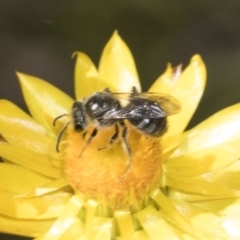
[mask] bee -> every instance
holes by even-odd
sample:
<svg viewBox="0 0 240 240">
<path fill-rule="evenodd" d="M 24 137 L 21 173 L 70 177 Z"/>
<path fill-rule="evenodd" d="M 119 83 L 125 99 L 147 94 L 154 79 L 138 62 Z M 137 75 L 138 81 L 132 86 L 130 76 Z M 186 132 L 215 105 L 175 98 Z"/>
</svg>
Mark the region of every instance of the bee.
<svg viewBox="0 0 240 240">
<path fill-rule="evenodd" d="M 167 131 L 167 117 L 177 113 L 180 111 L 180 104 L 176 99 L 168 95 L 158 93 L 144 92 L 139 93 L 135 87 L 133 87 L 131 93 L 116 93 L 112 92 L 107 88 L 101 92 L 97 92 L 94 94 L 79 101 L 73 102 L 71 113 L 71 121 L 68 122 L 61 131 L 58 137 L 56 148 L 57 152 L 59 152 L 59 146 L 61 138 L 68 125 L 72 122 L 75 131 L 84 134 L 88 128 L 90 124 L 93 124 L 95 128 L 90 135 L 80 153 L 79 158 L 83 153 L 83 152 L 101 129 L 106 127 L 115 126 L 115 131 L 109 141 L 111 145 L 120 137 L 122 141 L 122 145 L 129 158 L 125 173 L 129 171 L 131 164 L 132 152 L 127 140 L 128 136 L 128 128 L 124 121 L 127 121 L 137 130 L 141 133 L 150 137 L 154 137 L 154 138 L 162 136 Z M 54 119 L 53 124 L 54 126 L 57 120 L 64 116 L 69 115 L 70 114 L 62 114 Z M 122 102 L 123 99 L 125 102 L 125 106 Z M 102 150 L 105 148 L 101 148 L 97 150 Z M 118 130 L 122 127 L 122 131 Z"/>
</svg>

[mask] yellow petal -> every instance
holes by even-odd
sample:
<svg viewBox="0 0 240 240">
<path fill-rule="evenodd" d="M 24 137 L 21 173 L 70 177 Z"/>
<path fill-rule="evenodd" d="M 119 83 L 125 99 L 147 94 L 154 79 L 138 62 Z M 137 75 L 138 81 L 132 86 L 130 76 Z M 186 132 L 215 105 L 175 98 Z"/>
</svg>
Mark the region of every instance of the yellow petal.
<svg viewBox="0 0 240 240">
<path fill-rule="evenodd" d="M 76 196 L 71 197 L 66 205 L 64 210 L 61 215 L 55 222 L 49 230 L 45 233 L 37 238 L 37 240 L 43 239 L 46 240 L 58 240 L 67 230 L 70 227 L 74 224 L 75 224 L 77 215 L 78 215 L 79 211 L 83 206 L 83 205 L 80 199 L 75 195 Z M 78 226 L 80 227 L 82 224 Z M 80 234 L 79 238 L 81 236 Z"/>
<path fill-rule="evenodd" d="M 0 130 L 1 134 L 8 143 L 34 151 L 50 156 L 57 159 L 58 156 L 55 150 L 56 142 L 56 136 L 37 123 L 28 115 L 12 103 L 6 100 L 0 100 Z"/>
<path fill-rule="evenodd" d="M 167 217 L 169 221 L 179 228 L 183 231 L 187 233 L 194 234 L 191 227 L 188 223 L 188 219 L 185 219 L 177 210 L 171 202 L 159 189 L 156 189 L 152 192 L 151 197 L 161 210 L 161 213 Z"/>
<path fill-rule="evenodd" d="M 45 126 L 46 128 L 51 129 L 53 128 L 52 120 L 61 114 L 68 113 L 74 100 L 67 95 L 49 83 L 45 81 L 35 77 L 21 73 L 17 73 L 22 89 L 23 95 L 30 112 L 34 119 L 39 123 Z"/>
<path fill-rule="evenodd" d="M 99 72 L 100 78 L 109 83 L 109 84 L 114 86 L 116 91 L 121 92 L 130 92 L 134 85 L 140 92 L 140 85 L 138 76 L 134 61 L 131 52 L 127 46 L 120 37 L 116 31 L 115 31 L 113 35 L 105 47 L 102 54 L 99 67 Z"/>
<path fill-rule="evenodd" d="M 196 207 L 194 203 L 193 204 L 186 201 L 182 201 L 181 199 L 173 198 L 170 195 L 169 199 L 181 216 L 188 220 L 193 217 L 197 215 L 206 212 L 203 209 Z"/>
<path fill-rule="evenodd" d="M 226 194 L 221 196 L 211 195 L 213 196 L 207 195 L 203 195 L 200 193 L 193 193 L 181 191 L 181 190 L 169 187 L 168 188 L 168 196 L 172 198 L 177 199 L 188 202 L 197 202 L 201 201 L 218 200 L 224 199 L 225 198 L 234 197 L 236 196 L 231 196 L 228 194 Z"/>
<path fill-rule="evenodd" d="M 52 181 L 48 178 L 33 172 L 33 171 L 24 168 L 13 164 L 4 163 L 0 163 L 0 191 L 4 191 L 8 192 L 15 193 L 15 195 L 20 194 L 24 192 L 28 192 L 35 188 L 46 184 Z"/>
<path fill-rule="evenodd" d="M 238 158 L 237 160 L 225 166 L 214 171 L 208 172 L 197 177 L 200 179 L 203 179 L 210 182 L 216 183 L 222 186 L 223 187 L 240 191 L 240 181 L 239 177 L 240 173 L 240 162 Z"/>
<path fill-rule="evenodd" d="M 55 166 L 54 165 L 54 161 L 58 161 L 46 155 L 39 153 L 23 148 L 6 144 L 0 144 L 0 156 L 8 160 L 9 161 L 22 166 L 33 171 L 45 176 L 53 178 L 58 178 L 62 177 L 62 170 Z"/>
<path fill-rule="evenodd" d="M 128 210 L 118 210 L 120 211 L 115 211 L 115 212 L 114 216 L 118 226 L 120 234 L 122 238 L 126 238 L 134 235 L 135 229 L 133 223 L 132 215 L 130 211 Z"/>
<path fill-rule="evenodd" d="M 231 216 L 235 218 L 238 218 L 239 220 L 240 212 L 240 198 L 236 199 L 235 198 L 234 202 L 231 202 L 231 204 L 226 205 L 226 207 L 221 210 L 220 214 L 223 216 L 229 216 L 229 217 Z M 240 229 L 239 227 L 238 231 Z"/>
<path fill-rule="evenodd" d="M 240 235 L 239 206 L 239 198 L 237 201 L 235 200 L 230 203 L 228 198 L 227 200 L 209 201 L 208 204 L 211 204 L 212 208 L 208 208 L 204 210 L 201 210 L 202 206 L 206 203 L 201 201 L 201 205 L 197 204 L 196 207 L 186 202 L 173 200 L 174 204 L 178 210 L 184 216 L 189 219 L 189 224 L 191 224 L 194 230 L 193 230 L 197 235 L 199 239 L 239 239 Z M 215 205 L 219 203 L 222 204 L 221 208 L 226 210 L 216 212 L 215 210 L 220 207 L 218 206 Z M 217 214 L 212 214 L 214 211 Z"/>
<path fill-rule="evenodd" d="M 75 217 L 77 218 L 73 218 L 73 222 L 71 226 L 67 229 L 59 239 L 60 240 L 67 240 L 71 239 L 75 240 L 85 239 L 80 237 L 82 236 L 83 237 L 84 230 L 84 226 L 83 221 L 80 220 L 79 217 Z"/>
<path fill-rule="evenodd" d="M 210 200 L 195 202 L 191 204 L 189 204 L 200 210 L 200 209 L 205 212 L 209 212 L 220 215 L 226 215 L 225 213 L 227 212 L 226 209 L 231 206 L 235 206 L 233 205 L 239 206 L 239 198 L 227 198 L 225 199 Z M 235 209 L 236 211 L 236 207 L 231 209 Z"/>
<path fill-rule="evenodd" d="M 122 240 L 133 240 L 131 239 L 140 240 L 149 240 L 149 238 L 147 234 L 144 230 L 137 230 L 139 231 L 135 231 L 133 234 L 133 235 L 122 237 L 117 238 L 117 239 Z"/>
<path fill-rule="evenodd" d="M 235 240 L 240 239 L 240 221 L 238 216 L 230 216 L 220 217 L 216 215 L 209 213 L 206 213 L 198 215 L 191 219 L 191 224 L 195 230 L 196 231 L 200 233 L 201 235 L 200 239 L 233 239 Z"/>
<path fill-rule="evenodd" d="M 67 183 L 65 178 L 62 178 L 55 180 L 47 183 L 47 184 L 42 185 L 35 188 L 30 191 L 26 192 L 20 194 L 15 196 L 15 198 L 29 198 L 41 196 L 45 194 L 53 192 L 68 186 L 68 183 Z"/>
<path fill-rule="evenodd" d="M 197 126 L 185 133 L 182 143 L 174 154 L 174 156 L 179 156 L 187 153 L 191 153 L 197 151 L 207 148 L 213 147 L 217 147 L 221 144 L 226 144 L 226 148 L 230 147 L 230 151 L 236 151 L 234 148 L 240 140 L 240 104 L 236 104 L 227 108 L 215 114 Z M 236 141 L 236 145 L 235 143 L 231 148 L 231 142 L 233 142 Z M 228 146 L 228 142 L 230 143 Z M 215 150 L 218 151 L 218 149 Z"/>
<path fill-rule="evenodd" d="M 15 198 L 15 195 L 11 193 L 0 191 L 1 196 L 0 201 L 0 214 L 7 215 L 5 216 L 23 219 L 49 219 L 59 217 L 72 194 L 65 192 L 60 191 L 33 198 Z"/>
<path fill-rule="evenodd" d="M 180 133 L 185 129 L 195 111 L 202 96 L 204 90 L 206 79 L 206 69 L 204 63 L 199 55 L 195 55 L 191 60 L 190 64 L 183 72 L 179 78 L 174 83 L 169 93 L 171 95 L 180 101 L 181 105 L 181 112 L 168 118 L 168 124 L 169 126 L 168 131 L 165 135 L 165 137 L 169 135 Z M 164 86 L 164 81 L 163 84 Z"/>
<path fill-rule="evenodd" d="M 175 79 L 175 75 L 174 70 L 176 69 L 172 68 L 172 67 L 170 63 L 168 63 L 165 72 L 157 78 L 157 79 L 153 84 L 148 91 L 149 92 L 157 92 L 166 94 L 170 94 L 171 91 L 174 86 L 175 82 L 179 76 Z"/>
<path fill-rule="evenodd" d="M 54 221 L 54 219 L 50 219 L 40 220 L 35 221 L 26 219 L 22 220 L 23 219 L 17 219 L 8 217 L 1 215 L 0 216 L 0 232 L 19 235 L 23 236 L 32 237 L 36 237 L 46 231 L 50 228 Z"/>
<path fill-rule="evenodd" d="M 232 141 L 228 141 L 224 143 L 216 145 L 216 146 L 200 150 L 175 157 L 172 157 L 163 163 L 163 167 L 164 171 L 182 175 L 187 176 L 195 176 L 221 168 L 225 168 L 229 164 L 237 160 L 239 157 L 240 135 L 239 138 Z"/>
<path fill-rule="evenodd" d="M 86 207 L 85 205 L 86 209 L 86 222 L 85 226 L 86 236 L 89 236 L 91 232 L 93 220 L 97 210 L 98 204 L 99 203 L 94 200 L 90 199 L 87 202 Z"/>
<path fill-rule="evenodd" d="M 111 234 L 112 236 L 113 220 L 112 218 L 96 217 L 94 217 L 93 220 L 90 231 L 87 236 L 86 239 L 101 240 L 103 239 L 110 240 L 112 239 Z"/>
<path fill-rule="evenodd" d="M 107 87 L 111 89 L 112 89 L 112 86 L 108 85 L 102 81 L 99 77 L 99 75 L 95 66 L 89 57 L 85 54 L 81 52 L 77 52 L 73 54 L 76 56 L 75 73 L 75 95 L 77 100 L 79 100 L 98 91 L 102 91 L 103 89 Z"/>
<path fill-rule="evenodd" d="M 138 220 L 150 239 L 173 239 L 180 240 L 181 238 L 176 236 L 177 235 L 173 228 L 164 220 L 159 212 L 151 206 L 149 204 L 149 206 L 142 210 L 136 213 L 135 215 Z"/>
<path fill-rule="evenodd" d="M 240 196 L 240 191 L 238 190 L 232 189 L 219 183 L 205 181 L 202 179 L 195 178 L 191 178 L 175 174 L 169 173 L 166 176 L 165 182 L 166 186 L 168 186 L 179 190 L 188 193 L 203 195 L 213 198 L 218 199 L 232 197 L 236 197 Z"/>
<path fill-rule="evenodd" d="M 163 138 L 161 138 L 160 142 L 162 150 L 163 157 L 163 161 L 168 160 L 169 158 L 175 150 L 179 147 L 182 142 L 183 137 L 183 133 L 179 134 L 173 135 Z"/>
</svg>

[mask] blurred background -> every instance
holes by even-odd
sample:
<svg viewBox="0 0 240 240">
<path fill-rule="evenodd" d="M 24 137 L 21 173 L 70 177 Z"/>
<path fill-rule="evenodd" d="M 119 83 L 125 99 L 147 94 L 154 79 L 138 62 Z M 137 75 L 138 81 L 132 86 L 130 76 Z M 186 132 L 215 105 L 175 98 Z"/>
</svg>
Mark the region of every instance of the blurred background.
<svg viewBox="0 0 240 240">
<path fill-rule="evenodd" d="M 200 53 L 207 66 L 208 76 L 207 87 L 199 107 L 189 126 L 192 127 L 215 112 L 225 107 L 240 101 L 240 1 L 232 0 L 203 0 L 199 1 L 185 0 L 178 1 L 148 0 L 123 0 L 119 1 L 95 0 L 50 0 L 0 0 L 0 98 L 8 99 L 27 111 L 16 76 L 15 71 L 26 73 L 46 80 L 73 96 L 73 76 L 74 62 L 71 58 L 73 51 L 81 51 L 87 53 L 97 65 L 103 48 L 115 29 L 116 29 L 132 51 L 143 87 L 145 91 L 149 88 L 154 81 L 165 69 L 167 61 L 175 66 L 182 63 L 186 66 L 194 54 Z M 25 238 L 1 234 L 0 239 L 5 240 Z"/>
</svg>

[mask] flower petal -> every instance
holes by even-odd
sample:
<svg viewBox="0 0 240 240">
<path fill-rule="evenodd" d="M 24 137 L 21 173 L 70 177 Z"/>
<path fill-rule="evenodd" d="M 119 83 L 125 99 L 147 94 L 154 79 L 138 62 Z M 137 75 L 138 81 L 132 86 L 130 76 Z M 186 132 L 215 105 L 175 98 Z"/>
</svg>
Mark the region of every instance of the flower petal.
<svg viewBox="0 0 240 240">
<path fill-rule="evenodd" d="M 190 204 L 194 207 L 197 207 L 199 211 L 200 210 L 206 212 L 210 212 L 215 214 L 222 215 L 224 216 L 227 211 L 225 210 L 230 206 L 235 206 L 233 205 L 239 206 L 239 198 L 226 198 L 224 199 L 211 200 L 201 201 L 192 203 Z M 186 201 L 185 204 L 187 204 Z"/>
<path fill-rule="evenodd" d="M 194 229 L 200 233 L 202 237 L 199 239 L 239 239 L 240 237 L 240 224 L 239 217 L 235 216 L 228 216 L 220 217 L 216 215 L 209 213 L 206 213 L 195 216 L 192 220 L 191 218 L 191 224 L 193 225 Z"/>
<path fill-rule="evenodd" d="M 15 196 L 17 198 L 29 198 L 42 196 L 42 195 L 56 191 L 68 186 L 68 183 L 67 183 L 65 178 L 61 178 L 56 180 L 55 180 L 41 186 L 39 186 L 30 191 L 26 192 L 20 194 Z"/>
<path fill-rule="evenodd" d="M 185 219 L 177 210 L 171 202 L 159 189 L 156 189 L 152 192 L 151 197 L 161 210 L 162 214 L 167 216 L 168 220 L 183 231 L 187 233 L 194 234 L 191 227 L 188 223 L 188 219 Z"/>
<path fill-rule="evenodd" d="M 122 238 L 132 235 L 133 236 L 135 232 L 135 229 L 133 223 L 132 215 L 130 211 L 128 210 L 126 210 L 122 209 L 124 210 L 115 211 L 114 213 L 114 217 L 117 223 L 121 237 Z"/>
<path fill-rule="evenodd" d="M 168 132 L 164 136 L 181 133 L 186 127 L 195 111 L 202 96 L 204 90 L 206 79 L 206 69 L 204 63 L 199 55 L 193 56 L 189 65 L 183 72 L 177 80 L 171 85 L 171 89 L 169 90 L 169 94 L 179 100 L 181 104 L 181 112 L 168 118 L 168 126 L 169 124 Z M 163 89 L 167 87 L 163 80 Z"/>
<path fill-rule="evenodd" d="M 140 92 L 140 85 L 138 76 L 134 61 L 131 52 L 127 46 L 120 37 L 116 31 L 115 31 L 113 35 L 105 47 L 102 54 L 99 67 L 99 72 L 100 78 L 109 83 L 109 84 L 114 86 L 114 91 L 121 92 L 130 92 L 134 85 Z"/>
<path fill-rule="evenodd" d="M 58 159 L 58 156 L 55 150 L 56 142 L 56 136 L 52 133 L 48 131 L 43 127 L 35 122 L 32 118 L 12 103 L 6 100 L 0 100 L 0 107 L 1 111 L 0 118 L 0 133 L 8 143 L 34 151 L 47 155 L 54 158 Z"/>
<path fill-rule="evenodd" d="M 178 240 L 182 239 L 180 237 L 178 238 L 176 233 L 172 227 L 164 220 L 159 212 L 154 208 L 150 205 L 149 206 L 142 210 L 136 213 L 135 216 L 138 220 L 150 239 L 174 239 Z"/>
<path fill-rule="evenodd" d="M 101 240 L 103 239 L 110 240 L 112 239 L 111 234 L 112 236 L 113 220 L 112 218 L 96 217 L 94 217 L 93 220 L 90 232 L 88 234 L 85 239 Z"/>
<path fill-rule="evenodd" d="M 7 217 L 3 215 L 0 215 L 0 232 L 4 232 L 4 233 L 20 235 L 22 236 L 35 237 L 39 236 L 41 233 L 46 231 L 50 228 L 54 221 L 54 219 L 47 219 L 35 221 L 26 219 L 19 219 Z"/>
<path fill-rule="evenodd" d="M 21 73 L 17 73 L 22 89 L 23 95 L 30 112 L 34 119 L 39 123 L 45 126 L 46 128 L 51 129 L 53 128 L 53 119 L 62 114 L 68 113 L 74 100 L 64 93 L 52 85 L 45 81 L 35 77 Z"/>
<path fill-rule="evenodd" d="M 60 239 L 61 240 L 66 240 L 73 239 L 73 240 L 77 239 L 82 240 L 80 239 L 84 239 L 80 237 L 83 236 L 84 230 L 84 226 L 83 221 L 80 220 L 79 217 L 74 217 L 76 218 L 73 218 L 72 224 L 63 234 Z M 53 239 L 51 238 L 50 238 L 51 240 Z"/>
<path fill-rule="evenodd" d="M 62 170 L 55 166 L 54 165 L 54 161 L 58 161 L 46 155 L 44 155 L 40 153 L 34 152 L 30 150 L 8 144 L 0 144 L 0 156 L 8 160 L 9 161 L 22 166 L 33 171 L 45 176 L 53 178 L 58 178 L 62 177 Z"/>
<path fill-rule="evenodd" d="M 215 207 L 214 205 L 218 203 L 219 201 L 213 201 L 212 208 L 205 211 L 200 209 L 198 204 L 196 207 L 186 202 L 173 200 L 175 206 L 178 210 L 184 217 L 189 219 L 189 224 L 191 224 L 194 230 L 193 230 L 199 237 L 199 239 L 239 239 L 240 235 L 239 207 L 239 200 L 229 203 L 225 203 L 225 210 L 216 214 L 212 214 Z M 229 205 L 229 207 L 226 206 Z"/>
<path fill-rule="evenodd" d="M 79 212 L 79 211 L 83 206 L 83 205 L 80 199 L 75 195 L 70 198 L 64 210 L 59 217 L 47 232 L 37 238 L 36 240 L 44 239 L 45 240 L 56 240 L 60 239 L 62 235 L 66 232 L 68 228 L 75 224 L 77 216 Z M 81 227 L 82 223 L 78 226 Z M 80 234 L 78 237 L 82 236 Z M 82 234 L 84 233 L 83 231 Z"/>
<path fill-rule="evenodd" d="M 24 168 L 16 165 L 14 164 L 4 163 L 0 163 L 0 191 L 4 191 L 12 193 L 16 194 L 15 195 L 30 191 L 35 188 L 46 184 L 52 181 L 48 178 L 33 172 L 33 171 Z"/>
<path fill-rule="evenodd" d="M 19 198 L 19 196 L 26 192 L 30 192 L 39 187 L 47 184 L 52 181 L 48 178 L 44 177 L 31 171 L 16 165 L 12 164 L 5 163 L 1 163 L 0 166 L 0 208 L 0 214 L 2 214 L 10 217 L 26 219 L 30 218 L 33 219 L 40 219 L 57 217 L 61 212 L 66 202 L 72 194 L 59 191 L 50 194 L 46 194 L 40 197 L 28 198 L 29 199 Z"/>
<path fill-rule="evenodd" d="M 226 234 L 229 239 L 229 236 L 234 237 L 232 238 L 239 239 L 240 237 L 240 226 L 239 215 L 232 215 L 230 216 L 222 217 L 222 221 L 221 221 L 223 228 L 226 233 Z M 224 233 L 223 237 L 225 235 Z"/>
<path fill-rule="evenodd" d="M 228 165 L 211 172 L 208 172 L 197 177 L 200 179 L 203 179 L 209 182 L 216 183 L 224 187 L 231 189 L 238 190 L 239 192 L 240 188 L 240 177 L 239 179 L 240 171 L 240 163 L 239 159 L 229 164 Z"/>
<path fill-rule="evenodd" d="M 190 194 L 194 194 L 203 195 L 207 196 L 212 199 L 219 199 L 223 198 L 236 197 L 240 196 L 240 191 L 238 190 L 232 189 L 222 185 L 223 184 L 213 182 L 209 182 L 205 180 L 197 178 L 191 178 L 175 174 L 169 173 L 167 174 L 166 175 L 165 182 L 166 186 L 168 186 L 179 190 Z"/>
<path fill-rule="evenodd" d="M 5 216 L 23 219 L 49 219 L 59 217 L 65 207 L 65 206 L 72 194 L 65 192 L 60 191 L 44 195 L 40 197 L 28 198 L 27 199 L 23 198 L 15 198 L 15 195 L 7 192 L 0 191 L 1 196 L 0 201 L 0 214 L 7 215 Z"/>
<path fill-rule="evenodd" d="M 103 81 L 99 78 L 99 75 L 95 66 L 89 57 L 85 54 L 81 52 L 77 52 L 72 56 L 76 56 L 75 73 L 75 95 L 77 100 L 81 99 L 98 91 L 102 91 L 104 88 L 108 87 L 112 89 L 112 86 L 109 85 Z"/>
<path fill-rule="evenodd" d="M 157 79 L 153 84 L 148 91 L 149 92 L 157 92 L 167 94 L 169 94 L 172 89 L 174 85 L 176 80 L 174 77 L 175 76 L 174 71 L 174 67 L 173 69 L 170 63 L 168 63 L 165 72 L 157 78 Z M 177 79 L 179 77 L 178 75 Z"/>
<path fill-rule="evenodd" d="M 174 154 L 174 156 L 178 156 L 198 151 L 203 149 L 208 148 L 216 147 L 216 151 L 218 151 L 217 147 L 221 144 L 226 144 L 226 149 L 230 147 L 230 151 L 236 151 L 235 147 L 239 144 L 240 138 L 240 104 L 236 104 L 220 111 L 209 118 L 192 129 L 186 132 L 183 138 L 182 143 L 179 147 Z M 235 144 L 232 146 L 233 142 Z"/>
<path fill-rule="evenodd" d="M 234 141 L 228 141 L 225 143 L 220 144 L 216 146 L 196 151 L 196 152 L 189 153 L 175 157 L 172 157 L 163 163 L 163 167 L 165 171 L 186 176 L 194 176 L 202 174 L 221 168 L 225 168 L 229 164 L 237 160 L 240 156 L 239 150 L 240 142 L 240 137 Z"/>
<path fill-rule="evenodd" d="M 230 197 L 233 198 L 237 196 L 231 196 L 226 194 L 221 196 L 217 196 L 211 195 L 213 196 L 208 195 L 204 195 L 196 193 L 185 192 L 175 188 L 168 187 L 168 196 L 175 199 L 175 198 L 183 201 L 190 202 L 211 201 L 209 200 L 220 200 L 225 199 Z"/>
</svg>

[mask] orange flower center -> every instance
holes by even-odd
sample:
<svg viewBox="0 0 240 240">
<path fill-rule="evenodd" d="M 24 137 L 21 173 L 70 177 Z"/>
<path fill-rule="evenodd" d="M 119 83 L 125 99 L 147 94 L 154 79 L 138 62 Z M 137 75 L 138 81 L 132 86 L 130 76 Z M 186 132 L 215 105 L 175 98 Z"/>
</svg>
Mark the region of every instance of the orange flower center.
<svg viewBox="0 0 240 240">
<path fill-rule="evenodd" d="M 78 192 L 83 193 L 86 197 L 95 199 L 101 202 L 109 204 L 115 208 L 121 208 L 130 206 L 134 204 L 131 199 L 142 201 L 154 187 L 159 185 L 161 170 L 161 152 L 158 138 L 149 137 L 140 133 L 128 125 L 129 131 L 127 140 L 132 152 L 132 158 L 128 155 L 123 146 L 120 132 L 119 137 L 114 143 L 110 144 L 109 141 L 114 133 L 114 127 L 109 127 L 104 129 L 100 129 L 97 134 L 87 146 L 86 143 L 94 128 L 90 127 L 86 135 L 76 132 L 70 127 L 68 128 L 67 145 L 64 152 L 65 170 L 66 176 L 71 186 Z M 127 167 L 130 160 L 130 167 L 127 172 Z"/>
</svg>

